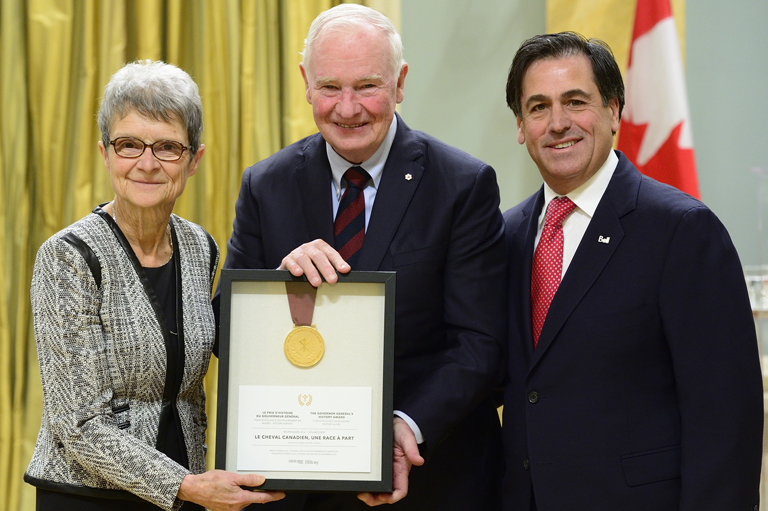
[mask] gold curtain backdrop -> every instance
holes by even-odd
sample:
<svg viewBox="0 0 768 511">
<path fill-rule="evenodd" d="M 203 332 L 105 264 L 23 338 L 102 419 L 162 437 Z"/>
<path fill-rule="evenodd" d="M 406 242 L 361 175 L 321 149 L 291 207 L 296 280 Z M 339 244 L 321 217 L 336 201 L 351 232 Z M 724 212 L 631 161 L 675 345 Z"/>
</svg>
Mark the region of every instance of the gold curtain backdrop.
<svg viewBox="0 0 768 511">
<path fill-rule="evenodd" d="M 21 480 L 32 454 L 41 418 L 42 395 L 32 327 L 29 292 L 34 257 L 41 243 L 59 230 L 88 214 L 97 203 L 109 201 L 114 196 L 96 144 L 101 137 L 95 119 L 103 89 L 112 74 L 127 62 L 139 59 L 163 60 L 185 69 L 198 83 L 203 102 L 206 152 L 197 175 L 191 179 L 174 212 L 201 225 L 216 238 L 224 258 L 242 173 L 245 168 L 316 130 L 298 67 L 307 29 L 317 14 L 341 2 L 335 0 L 1 0 L 0 5 L 0 269 L 3 278 L 0 282 L 0 510 L 34 510 L 34 489 Z M 209 468 L 213 467 L 217 370 L 214 358 L 206 382 L 209 399 Z M 374 0 L 363 2 L 392 16 L 399 16 L 399 0 Z"/>
</svg>

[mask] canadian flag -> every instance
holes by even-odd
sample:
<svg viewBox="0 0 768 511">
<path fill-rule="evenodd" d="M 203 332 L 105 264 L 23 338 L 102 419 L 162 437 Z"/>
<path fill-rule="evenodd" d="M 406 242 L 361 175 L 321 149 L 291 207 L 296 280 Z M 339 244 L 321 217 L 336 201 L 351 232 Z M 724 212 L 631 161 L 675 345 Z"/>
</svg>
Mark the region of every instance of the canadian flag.
<svg viewBox="0 0 768 511">
<path fill-rule="evenodd" d="M 695 197 L 700 198 L 697 178 L 690 121 L 682 62 L 676 28 L 668 0 L 638 0 L 628 69 L 626 73 L 626 103 L 623 111 L 617 147 L 631 160 L 642 173 L 662 182 L 667 183 Z"/>
</svg>

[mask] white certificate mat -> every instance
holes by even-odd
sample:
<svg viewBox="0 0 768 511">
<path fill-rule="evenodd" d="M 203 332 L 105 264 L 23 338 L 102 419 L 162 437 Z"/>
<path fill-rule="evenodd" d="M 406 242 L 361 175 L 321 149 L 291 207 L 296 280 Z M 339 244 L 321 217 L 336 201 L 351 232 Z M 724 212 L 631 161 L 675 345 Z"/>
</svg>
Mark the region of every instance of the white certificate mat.
<svg viewBox="0 0 768 511">
<path fill-rule="evenodd" d="M 285 353 L 286 337 L 295 329 L 285 282 L 299 282 L 286 271 L 270 270 L 221 270 L 221 318 L 216 447 L 216 468 L 243 473 L 260 473 L 268 479 L 262 489 L 328 491 L 392 491 L 392 379 L 394 352 L 394 272 L 351 272 L 332 285 L 325 282 L 317 289 L 311 323 L 322 338 L 324 349 L 320 360 L 308 367 L 294 364 Z"/>
<path fill-rule="evenodd" d="M 268 471 L 289 470 L 303 472 L 371 472 L 370 448 L 371 418 L 371 389 L 364 387 L 321 387 L 257 386 L 244 385 L 239 387 L 239 410 L 237 470 Z"/>
</svg>

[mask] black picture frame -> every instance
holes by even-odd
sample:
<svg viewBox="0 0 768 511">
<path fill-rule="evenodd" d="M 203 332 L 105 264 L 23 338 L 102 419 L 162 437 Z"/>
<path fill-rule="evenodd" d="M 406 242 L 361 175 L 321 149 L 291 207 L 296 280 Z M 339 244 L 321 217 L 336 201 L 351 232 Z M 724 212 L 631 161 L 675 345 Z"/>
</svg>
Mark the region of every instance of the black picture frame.
<svg viewBox="0 0 768 511">
<path fill-rule="evenodd" d="M 260 490 L 328 492 L 392 492 L 394 326 L 396 273 L 357 271 L 339 275 L 338 282 L 332 285 L 325 282 L 318 288 L 316 311 L 317 327 L 324 335 L 331 334 L 325 341 L 326 350 L 320 362 L 311 368 L 297 367 L 288 360 L 281 346 L 292 325 L 284 290 L 286 282 L 307 282 L 305 277 L 296 278 L 285 270 L 244 270 L 222 269 L 220 279 L 221 326 L 219 340 L 218 393 L 215 468 L 242 473 L 258 473 L 267 477 Z M 239 392 L 247 387 L 260 390 L 273 385 L 282 392 L 294 383 L 301 385 L 328 388 L 347 386 L 356 389 L 371 387 L 370 472 L 308 471 L 303 465 L 294 470 L 276 470 L 238 469 L 237 459 L 240 455 L 238 433 L 247 429 L 239 423 Z M 350 308 L 356 317 L 370 318 L 364 325 L 348 321 Z M 354 368 L 349 367 L 349 357 L 355 360 Z M 358 351 L 365 355 L 354 355 Z"/>
</svg>

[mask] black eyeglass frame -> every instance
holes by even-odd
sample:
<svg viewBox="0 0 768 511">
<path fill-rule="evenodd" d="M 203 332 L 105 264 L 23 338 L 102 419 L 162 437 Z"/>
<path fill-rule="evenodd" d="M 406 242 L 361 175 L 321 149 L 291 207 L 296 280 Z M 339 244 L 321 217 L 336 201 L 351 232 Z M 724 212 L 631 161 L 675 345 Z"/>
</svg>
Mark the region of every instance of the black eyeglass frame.
<svg viewBox="0 0 768 511">
<path fill-rule="evenodd" d="M 136 159 L 141 157 L 145 151 L 147 147 L 150 147 L 154 157 L 160 161 L 171 162 L 180 160 L 184 156 L 184 151 L 189 150 L 191 151 L 192 146 L 183 146 L 180 142 L 171 140 L 161 140 L 157 141 L 152 144 L 148 144 L 141 140 L 133 137 L 118 137 L 108 142 L 114 148 L 116 155 L 121 157 L 121 158 Z M 127 139 L 135 141 L 142 144 L 141 152 L 135 156 L 125 156 L 118 153 L 115 145 L 117 141 L 122 139 Z M 179 158 L 170 159 L 164 158 L 160 158 L 155 151 L 155 148 L 158 144 L 169 143 L 177 144 L 183 149 L 178 157 Z"/>
</svg>

